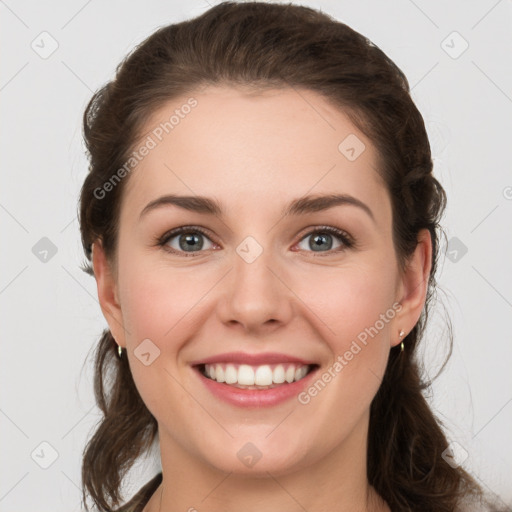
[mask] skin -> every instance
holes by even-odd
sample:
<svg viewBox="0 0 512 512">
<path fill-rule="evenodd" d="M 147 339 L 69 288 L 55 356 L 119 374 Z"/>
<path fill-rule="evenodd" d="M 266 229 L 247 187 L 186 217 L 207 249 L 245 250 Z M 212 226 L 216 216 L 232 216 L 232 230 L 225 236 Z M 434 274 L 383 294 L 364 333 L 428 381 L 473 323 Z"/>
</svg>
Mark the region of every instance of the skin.
<svg viewBox="0 0 512 512">
<path fill-rule="evenodd" d="M 116 260 L 109 265 L 99 241 L 93 245 L 93 263 L 101 308 L 117 344 L 126 348 L 132 373 L 141 397 L 158 422 L 163 480 L 143 512 L 201 510 L 212 512 L 243 511 L 390 511 L 366 479 L 366 449 L 370 404 L 380 385 L 391 347 L 400 343 L 399 330 L 410 331 L 418 321 L 424 304 L 431 265 L 431 240 L 427 231 L 422 231 L 406 271 L 400 272 L 392 239 L 392 213 L 389 195 L 377 172 L 378 154 L 368 138 L 340 111 L 315 92 L 287 88 L 256 93 L 226 85 L 210 87 L 194 94 L 199 104 L 132 171 L 123 194 Z M 249 353 L 280 352 L 319 362 L 323 374 L 363 330 L 372 325 L 398 301 L 403 307 L 307 406 L 294 399 L 263 409 L 241 409 L 214 398 L 188 363 L 220 353 L 242 350 Z M 281 211 L 289 202 L 305 194 L 348 193 L 371 207 L 375 221 L 360 208 L 348 204 L 300 216 L 283 217 Z M 156 209 L 139 219 L 140 212 L 152 200 L 169 193 L 213 197 L 222 204 L 223 216 L 202 214 L 171 206 Z M 210 235 L 196 234 L 203 243 L 202 252 L 172 254 L 154 242 L 172 228 L 191 225 L 204 227 Z M 347 231 L 357 242 L 350 249 L 332 234 L 332 248 L 327 252 L 314 244 L 314 234 L 324 225 Z M 165 103 L 149 120 L 143 133 L 148 133 L 187 101 L 188 96 Z M 337 148 L 348 134 L 355 134 L 367 147 L 355 161 L 349 161 Z M 252 264 L 241 258 L 235 248 L 248 236 L 252 236 L 264 250 Z M 148 337 L 161 353 L 148 367 L 133 354 L 138 345 Z M 236 454 L 249 441 L 263 454 L 253 467 L 242 465 Z M 167 243 L 180 252 L 180 234 Z"/>
</svg>

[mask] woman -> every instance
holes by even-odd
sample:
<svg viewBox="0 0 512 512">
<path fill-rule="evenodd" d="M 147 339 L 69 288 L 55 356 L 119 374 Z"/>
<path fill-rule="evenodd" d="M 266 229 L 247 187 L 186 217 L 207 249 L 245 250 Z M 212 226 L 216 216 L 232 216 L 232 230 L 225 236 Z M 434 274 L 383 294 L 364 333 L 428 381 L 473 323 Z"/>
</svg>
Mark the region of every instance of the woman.
<svg viewBox="0 0 512 512">
<path fill-rule="evenodd" d="M 95 393 L 104 418 L 85 449 L 83 463 L 84 505 L 88 493 L 99 509 L 144 512 L 259 510 L 437 511 L 483 510 L 485 497 L 473 478 L 463 468 L 421 392 L 426 389 L 415 356 L 435 290 L 439 224 L 446 202 L 444 190 L 433 175 L 430 148 L 423 120 L 411 99 L 406 77 L 378 47 L 352 29 L 313 9 L 290 5 L 224 2 L 193 20 L 161 28 L 138 47 L 118 68 L 116 78 L 94 95 L 84 114 L 84 134 L 90 158 L 90 172 L 83 185 L 80 202 L 80 223 L 88 270 L 96 278 L 101 309 L 109 325 L 97 346 Z M 120 486 L 128 469 L 158 438 L 163 470 L 123 507 Z"/>
</svg>

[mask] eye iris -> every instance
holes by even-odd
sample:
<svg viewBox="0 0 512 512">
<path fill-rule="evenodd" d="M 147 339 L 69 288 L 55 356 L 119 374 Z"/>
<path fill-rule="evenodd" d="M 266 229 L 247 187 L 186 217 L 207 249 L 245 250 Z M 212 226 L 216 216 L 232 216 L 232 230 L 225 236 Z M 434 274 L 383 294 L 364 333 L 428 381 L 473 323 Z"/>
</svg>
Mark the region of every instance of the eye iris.
<svg viewBox="0 0 512 512">
<path fill-rule="evenodd" d="M 318 247 L 328 250 L 332 249 L 332 239 L 331 235 L 327 234 L 317 234 L 312 237 L 313 241 L 318 245 L 314 246 L 310 244 L 311 248 Z"/>
<path fill-rule="evenodd" d="M 179 238 L 179 244 L 181 249 L 184 250 L 190 249 L 195 250 L 202 250 L 203 243 L 199 236 L 195 234 L 188 233 L 186 234 L 182 234 Z M 199 242 L 199 247 L 194 247 L 194 244 Z"/>
</svg>

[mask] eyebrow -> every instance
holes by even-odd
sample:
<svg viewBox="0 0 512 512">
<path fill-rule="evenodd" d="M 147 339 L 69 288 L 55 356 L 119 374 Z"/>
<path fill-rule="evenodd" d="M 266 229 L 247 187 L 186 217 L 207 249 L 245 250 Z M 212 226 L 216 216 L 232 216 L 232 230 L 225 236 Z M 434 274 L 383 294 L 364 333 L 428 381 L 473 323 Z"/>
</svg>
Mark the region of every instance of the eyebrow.
<svg viewBox="0 0 512 512">
<path fill-rule="evenodd" d="M 292 201 L 282 212 L 283 217 L 308 214 L 325 210 L 342 205 L 350 205 L 355 206 L 363 210 L 375 222 L 375 217 L 371 209 L 362 201 L 348 194 L 330 194 L 328 195 L 312 195 L 299 198 Z M 151 211 L 166 206 L 173 205 L 194 212 L 222 217 L 222 209 L 219 203 L 214 199 L 202 196 L 193 196 L 165 195 L 154 200 L 146 205 L 140 214 L 139 219 Z"/>
</svg>

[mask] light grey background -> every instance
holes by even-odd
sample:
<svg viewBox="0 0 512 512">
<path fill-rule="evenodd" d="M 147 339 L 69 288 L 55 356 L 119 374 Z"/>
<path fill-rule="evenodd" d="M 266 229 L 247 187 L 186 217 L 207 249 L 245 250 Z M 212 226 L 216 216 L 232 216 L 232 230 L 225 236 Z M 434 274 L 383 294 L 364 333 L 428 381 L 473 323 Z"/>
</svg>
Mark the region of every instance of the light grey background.
<svg viewBox="0 0 512 512">
<path fill-rule="evenodd" d="M 90 364 L 81 366 L 106 325 L 97 302 L 95 280 L 79 270 L 82 254 L 76 217 L 78 192 L 88 169 L 81 137 L 81 116 L 91 93 L 113 76 L 116 64 L 138 43 L 158 27 L 200 14 L 210 6 L 205 2 L 64 0 L 15 2 L 0 0 L 1 75 L 0 80 L 2 185 L 0 189 L 1 262 L 0 291 L 2 357 L 0 415 L 1 446 L 0 481 L 0 512 L 68 512 L 80 510 L 80 469 L 82 449 L 99 416 L 93 400 Z M 451 361 L 433 386 L 430 399 L 450 438 L 470 454 L 463 465 L 477 474 L 481 483 L 508 503 L 512 503 L 512 337 L 511 333 L 512 305 L 512 152 L 512 4 L 511 0 L 451 1 L 324 1 L 301 3 L 322 9 L 371 39 L 399 65 L 410 81 L 413 97 L 425 119 L 431 139 L 436 173 L 449 195 L 444 225 L 451 245 L 440 269 L 441 298 L 452 320 L 455 342 Z M 428 334 L 425 357 L 430 376 L 434 376 L 446 352 L 446 338 L 442 323 L 442 307 L 438 307 Z M 130 495 L 150 478 L 159 466 L 143 460 L 131 474 L 125 490 Z M 53 243 L 57 252 L 45 254 L 38 243 L 45 236 Z M 54 44 L 59 47 L 47 57 Z"/>
</svg>

